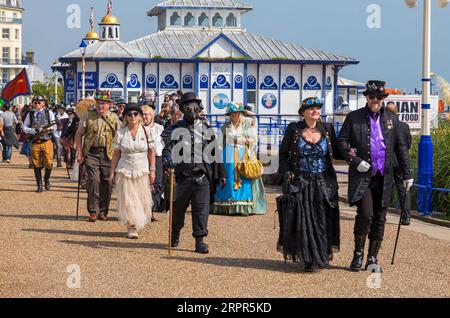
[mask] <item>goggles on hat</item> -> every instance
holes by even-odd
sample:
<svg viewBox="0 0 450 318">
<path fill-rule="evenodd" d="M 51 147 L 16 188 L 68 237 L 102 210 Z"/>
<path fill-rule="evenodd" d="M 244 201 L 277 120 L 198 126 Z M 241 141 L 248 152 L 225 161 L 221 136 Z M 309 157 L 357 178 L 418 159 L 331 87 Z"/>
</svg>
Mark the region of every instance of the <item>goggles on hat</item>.
<svg viewBox="0 0 450 318">
<path fill-rule="evenodd" d="M 312 106 L 310 105 L 321 104 L 321 102 L 320 98 L 312 98 L 314 99 L 310 99 L 305 102 L 305 105 Z"/>
</svg>

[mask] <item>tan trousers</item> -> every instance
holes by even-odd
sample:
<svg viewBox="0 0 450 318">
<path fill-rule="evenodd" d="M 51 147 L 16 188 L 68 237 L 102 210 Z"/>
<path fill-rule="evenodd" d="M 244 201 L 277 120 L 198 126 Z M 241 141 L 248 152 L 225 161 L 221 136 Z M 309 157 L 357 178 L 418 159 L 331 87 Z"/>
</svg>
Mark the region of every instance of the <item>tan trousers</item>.
<svg viewBox="0 0 450 318">
<path fill-rule="evenodd" d="M 37 143 L 31 143 L 31 162 L 35 168 L 41 168 L 42 160 L 44 163 L 44 167 L 49 170 L 52 169 L 54 152 L 53 149 L 53 144 L 51 140 Z"/>
</svg>

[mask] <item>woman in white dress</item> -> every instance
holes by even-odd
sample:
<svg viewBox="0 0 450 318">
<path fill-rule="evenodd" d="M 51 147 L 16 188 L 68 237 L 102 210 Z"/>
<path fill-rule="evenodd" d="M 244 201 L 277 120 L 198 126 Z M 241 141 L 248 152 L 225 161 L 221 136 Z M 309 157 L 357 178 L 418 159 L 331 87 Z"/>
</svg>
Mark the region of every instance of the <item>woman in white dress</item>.
<svg viewBox="0 0 450 318">
<path fill-rule="evenodd" d="M 123 127 L 117 131 L 113 145 L 113 155 L 110 181 L 116 183 L 117 203 L 119 214 L 119 220 L 122 225 L 127 226 L 129 239 L 138 239 L 138 231 L 142 230 L 147 223 L 151 222 L 152 214 L 152 198 L 151 193 L 155 177 L 155 160 L 154 141 L 148 128 L 143 127 L 142 109 L 135 103 L 128 103 L 124 111 L 124 116 Z"/>
</svg>

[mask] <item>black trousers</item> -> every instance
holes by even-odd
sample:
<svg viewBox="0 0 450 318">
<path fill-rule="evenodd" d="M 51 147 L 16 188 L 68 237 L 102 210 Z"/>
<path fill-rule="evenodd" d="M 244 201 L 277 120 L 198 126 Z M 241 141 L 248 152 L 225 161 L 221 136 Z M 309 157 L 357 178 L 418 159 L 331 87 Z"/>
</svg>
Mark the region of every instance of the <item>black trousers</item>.
<svg viewBox="0 0 450 318">
<path fill-rule="evenodd" d="M 173 222 L 173 232 L 179 232 L 184 227 L 185 215 L 187 209 L 190 203 L 191 204 L 192 214 L 193 236 L 195 238 L 204 237 L 208 235 L 207 225 L 208 221 L 210 206 L 210 183 L 205 175 L 201 182 L 196 182 L 193 177 L 184 177 L 177 185 L 174 207 Z"/>
<path fill-rule="evenodd" d="M 409 219 L 411 216 L 411 196 L 410 192 L 406 192 L 406 190 L 403 184 L 403 175 L 401 171 L 397 171 L 400 169 L 395 169 L 394 172 L 394 177 L 396 185 L 402 215 L 407 216 Z"/>
<path fill-rule="evenodd" d="M 369 240 L 382 241 L 384 236 L 385 226 L 388 209 L 382 207 L 383 187 L 384 178 L 379 172 L 376 175 L 372 177 L 369 187 L 364 194 L 362 199 L 357 204 L 357 214 L 355 222 L 354 231 L 355 236 L 368 236 Z"/>
<path fill-rule="evenodd" d="M 165 200 L 163 199 L 164 189 L 164 171 L 163 166 L 162 157 L 158 156 L 156 156 L 155 160 L 156 160 L 155 164 L 156 168 L 155 176 L 154 191 L 152 192 L 153 206 L 153 212 L 163 212 L 165 209 Z"/>
</svg>

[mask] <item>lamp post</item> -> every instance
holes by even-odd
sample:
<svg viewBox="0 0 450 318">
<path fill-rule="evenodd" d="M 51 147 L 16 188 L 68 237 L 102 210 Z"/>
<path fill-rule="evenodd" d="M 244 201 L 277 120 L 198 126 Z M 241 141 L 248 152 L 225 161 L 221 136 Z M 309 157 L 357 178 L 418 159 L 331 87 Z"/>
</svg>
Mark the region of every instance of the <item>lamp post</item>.
<svg viewBox="0 0 450 318">
<path fill-rule="evenodd" d="M 79 47 L 80 48 L 80 52 L 82 56 L 82 99 L 84 100 L 86 96 L 85 90 L 86 74 L 86 64 L 85 57 L 87 45 L 86 41 L 83 39 Z"/>
<path fill-rule="evenodd" d="M 431 192 L 433 177 L 433 145 L 431 137 L 431 130 L 430 113 L 431 105 L 430 101 L 431 85 L 431 0 L 424 0 L 423 25 L 423 59 L 422 92 L 422 123 L 421 138 L 418 147 L 418 183 L 421 186 L 418 191 L 418 209 L 424 216 L 430 216 L 432 212 L 432 200 Z M 414 8 L 417 4 L 417 0 L 405 0 L 406 5 L 410 8 Z M 448 6 L 450 0 L 438 0 L 438 4 L 442 9 Z"/>
</svg>

